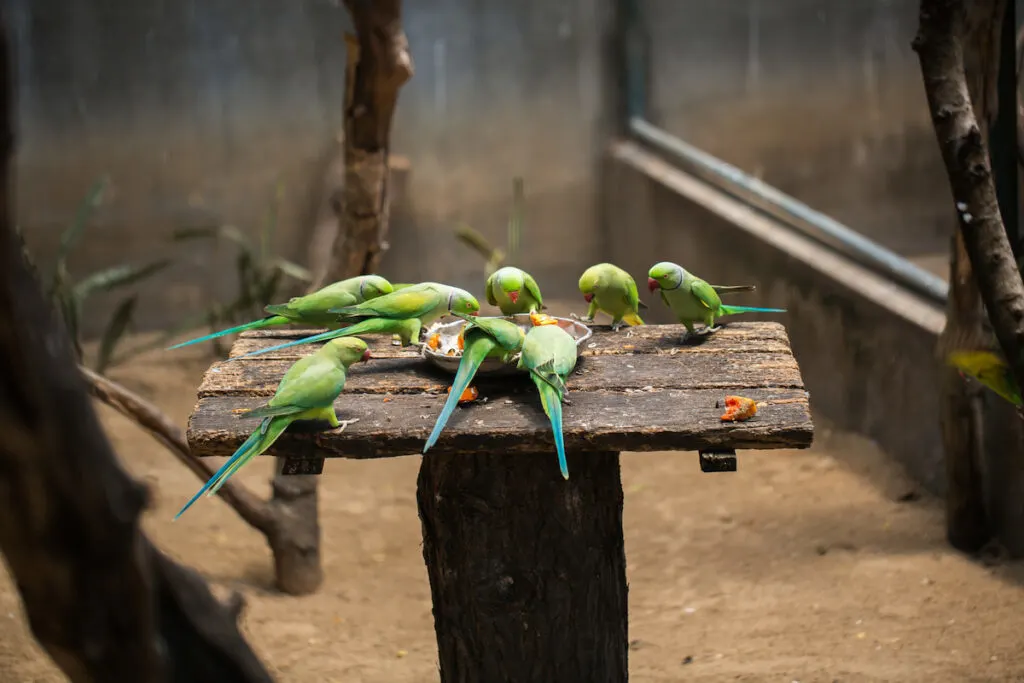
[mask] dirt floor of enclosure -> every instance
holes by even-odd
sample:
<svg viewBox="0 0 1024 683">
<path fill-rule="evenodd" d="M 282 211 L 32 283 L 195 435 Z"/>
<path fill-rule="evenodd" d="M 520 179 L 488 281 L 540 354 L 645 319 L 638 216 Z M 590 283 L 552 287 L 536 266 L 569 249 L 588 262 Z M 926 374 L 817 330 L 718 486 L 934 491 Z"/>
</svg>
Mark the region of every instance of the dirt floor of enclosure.
<svg viewBox="0 0 1024 683">
<path fill-rule="evenodd" d="M 624 455 L 625 523 L 630 591 L 631 681 L 751 681 L 953 683 L 1024 680 L 1024 654 L 1020 654 L 1024 565 L 982 566 L 950 550 L 944 543 L 941 504 L 923 495 L 867 443 L 821 430 L 813 450 L 743 453 L 737 474 L 701 474 L 695 454 L 657 453 Z M 144 524 L 158 545 L 220 585 L 241 588 L 249 603 L 242 620 L 248 638 L 281 683 L 414 683 L 438 681 L 429 589 L 421 555 L 414 489 L 419 457 L 366 462 L 328 461 L 320 494 L 327 580 L 319 594 L 305 598 L 282 597 L 272 591 L 270 556 L 263 540 L 219 500 L 204 499 L 174 524 L 170 517 L 201 483 L 146 435 L 109 409 L 100 410 L 118 452 L 132 472 L 153 485 L 157 499 Z M 183 425 L 195 401 L 195 388 L 210 357 L 184 350 L 173 357 L 152 355 L 112 372 L 112 377 L 154 400 Z M 64 680 L 30 638 L 14 588 L 5 573 L 0 581 L 0 683 L 40 683 Z M 244 470 L 240 478 L 265 493 L 273 459 L 266 458 Z"/>
</svg>

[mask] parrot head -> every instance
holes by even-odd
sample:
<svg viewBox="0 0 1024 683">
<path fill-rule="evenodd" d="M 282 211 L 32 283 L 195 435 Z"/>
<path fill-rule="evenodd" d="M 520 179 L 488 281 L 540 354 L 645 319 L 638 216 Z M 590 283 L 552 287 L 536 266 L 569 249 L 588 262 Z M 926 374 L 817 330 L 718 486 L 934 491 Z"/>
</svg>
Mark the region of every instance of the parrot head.
<svg viewBox="0 0 1024 683">
<path fill-rule="evenodd" d="M 458 288 L 453 287 L 450 292 L 448 302 L 448 311 L 460 313 L 467 315 L 477 315 L 480 307 L 478 300 L 473 295 L 466 291 Z"/>
<path fill-rule="evenodd" d="M 521 270 L 513 267 L 503 267 L 494 273 L 495 283 L 499 286 L 502 291 L 506 293 L 513 304 L 517 303 L 520 293 L 524 286 L 524 278 Z"/>
<path fill-rule="evenodd" d="M 322 348 L 324 352 L 332 354 L 341 361 L 344 366 L 347 367 L 354 363 L 361 361 L 366 361 L 371 358 L 371 354 L 365 341 L 357 337 L 344 337 L 331 340 Z"/>
<path fill-rule="evenodd" d="M 682 267 L 674 263 L 665 261 L 667 262 L 660 262 L 651 267 L 649 271 L 648 287 L 651 293 L 660 288 L 668 290 L 678 288 L 682 282 L 685 272 Z"/>
<path fill-rule="evenodd" d="M 359 291 L 364 301 L 373 299 L 393 292 L 394 288 L 389 281 L 382 277 L 377 275 L 367 275 L 362 278 L 360 285 Z"/>
<path fill-rule="evenodd" d="M 581 276 L 578 283 L 578 287 L 583 296 L 584 300 L 589 304 L 594 297 L 594 293 L 600 284 L 601 274 L 596 266 L 586 270 Z"/>
</svg>

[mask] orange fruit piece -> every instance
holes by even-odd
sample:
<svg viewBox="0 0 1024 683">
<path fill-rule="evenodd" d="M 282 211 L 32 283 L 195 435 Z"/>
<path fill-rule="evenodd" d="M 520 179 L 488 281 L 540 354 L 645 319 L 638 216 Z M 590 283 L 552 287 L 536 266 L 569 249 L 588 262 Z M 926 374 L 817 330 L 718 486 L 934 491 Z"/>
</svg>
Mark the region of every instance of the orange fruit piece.
<svg viewBox="0 0 1024 683">
<path fill-rule="evenodd" d="M 476 387 L 471 385 L 462 393 L 458 400 L 458 403 L 465 403 L 473 401 L 479 397 L 479 393 Z M 446 392 L 450 394 L 451 390 L 451 385 Z"/>
<path fill-rule="evenodd" d="M 558 321 L 551 316 L 540 312 L 531 312 L 529 315 L 533 326 L 550 325 L 557 325 Z"/>
<path fill-rule="evenodd" d="M 757 406 L 755 401 L 746 397 L 736 396 L 725 396 L 725 403 L 726 412 L 720 417 L 721 421 L 741 421 L 746 420 L 754 416 L 757 411 Z"/>
<path fill-rule="evenodd" d="M 440 344 L 440 337 L 439 333 L 433 333 L 428 339 L 428 345 L 430 348 L 435 350 L 439 348 Z"/>
</svg>

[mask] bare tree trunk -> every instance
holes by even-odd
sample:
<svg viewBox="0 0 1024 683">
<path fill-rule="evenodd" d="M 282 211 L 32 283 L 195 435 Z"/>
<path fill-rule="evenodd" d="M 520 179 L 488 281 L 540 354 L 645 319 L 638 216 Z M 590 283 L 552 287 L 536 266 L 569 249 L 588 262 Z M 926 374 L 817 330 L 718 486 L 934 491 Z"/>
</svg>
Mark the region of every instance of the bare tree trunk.
<svg viewBox="0 0 1024 683">
<path fill-rule="evenodd" d="M 337 225 L 329 264 L 314 266 L 313 290 L 331 282 L 376 271 L 387 245 L 389 206 L 389 155 L 391 123 L 400 88 L 413 75 L 413 67 L 401 21 L 401 0 L 346 0 L 345 5 L 353 19 L 357 36 L 345 36 L 348 50 L 344 111 L 344 178 L 339 199 L 334 189 L 325 190 L 326 208 L 321 208 L 320 221 L 329 220 L 327 211 L 336 212 Z M 283 475 L 283 459 L 277 459 L 278 474 L 274 477 L 272 505 L 279 524 L 279 532 L 269 540 L 274 553 L 278 586 L 287 593 L 302 594 L 314 592 L 323 580 L 318 517 L 318 477 L 314 475 Z M 329 231 L 321 224 L 314 227 L 314 238 L 319 246 Z"/>
<path fill-rule="evenodd" d="M 913 47 L 918 52 L 929 106 L 956 205 L 958 228 L 955 238 L 948 322 L 938 345 L 942 357 L 963 338 L 983 339 L 991 334 L 984 327 L 986 309 L 1000 345 L 1020 386 L 1024 384 L 1024 289 L 1000 213 L 986 140 L 996 110 L 1000 36 L 1006 1 L 979 3 L 956 0 L 922 0 L 919 31 Z M 969 551 L 977 550 L 993 535 L 1006 540 L 1008 514 L 1022 522 L 1021 512 L 1007 507 L 1006 486 L 986 497 L 986 479 L 994 483 L 1001 478 L 1019 479 L 1023 473 L 1021 421 L 1005 419 L 1006 407 L 996 404 L 989 411 L 979 406 L 991 402 L 962 386 L 951 371 L 946 370 L 946 403 L 943 414 L 950 491 L 947 500 L 949 537 L 954 546 Z M 1003 523 L 992 524 L 993 509 Z"/>
<path fill-rule="evenodd" d="M 19 591 L 34 637 L 72 682 L 129 681 L 156 683 L 212 680 L 254 683 L 272 680 L 239 633 L 235 622 L 241 603 L 230 612 L 215 600 L 200 576 L 168 559 L 151 544 L 139 527 L 139 520 L 148 492 L 121 468 L 110 448 L 86 394 L 68 335 L 43 297 L 10 224 L 9 177 L 13 149 L 11 68 L 5 21 L 0 19 L 0 144 L 4 158 L 0 180 L 0 425 L 5 437 L 0 443 L 0 548 Z"/>
</svg>

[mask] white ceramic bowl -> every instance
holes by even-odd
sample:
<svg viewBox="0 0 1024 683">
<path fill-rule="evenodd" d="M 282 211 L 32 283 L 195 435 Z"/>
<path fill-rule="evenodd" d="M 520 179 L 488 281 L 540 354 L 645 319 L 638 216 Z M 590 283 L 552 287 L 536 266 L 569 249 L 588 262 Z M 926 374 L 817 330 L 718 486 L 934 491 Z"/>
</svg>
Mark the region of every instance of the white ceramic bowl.
<svg viewBox="0 0 1024 683">
<path fill-rule="evenodd" d="M 424 345 L 422 354 L 431 363 L 452 374 L 456 373 L 461 360 L 461 352 L 458 347 L 457 337 L 466 323 L 461 318 L 448 322 L 434 322 L 421 336 L 421 340 L 426 341 L 435 333 L 439 334 L 439 346 L 436 350 Z M 518 353 L 509 364 L 498 358 L 486 358 L 476 374 L 504 375 L 517 373 Z M 592 336 L 592 329 L 580 322 L 572 319 L 555 317 L 557 324 L 568 332 L 576 341 L 578 347 Z M 528 332 L 532 325 L 529 314 L 517 314 L 510 316 L 501 316 L 506 320 L 514 322 Z M 454 351 L 453 355 L 448 355 L 448 351 Z"/>
</svg>

